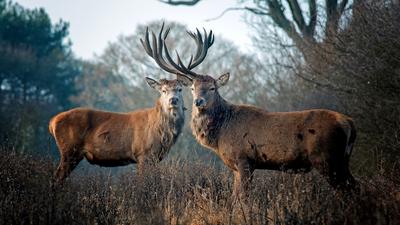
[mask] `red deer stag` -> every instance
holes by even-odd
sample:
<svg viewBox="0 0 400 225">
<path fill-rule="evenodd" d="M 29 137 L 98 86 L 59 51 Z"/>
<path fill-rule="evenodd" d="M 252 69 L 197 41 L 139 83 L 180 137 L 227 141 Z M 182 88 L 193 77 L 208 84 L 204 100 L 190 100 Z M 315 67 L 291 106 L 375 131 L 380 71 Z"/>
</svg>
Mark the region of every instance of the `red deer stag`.
<svg viewBox="0 0 400 225">
<path fill-rule="evenodd" d="M 192 83 L 193 106 L 191 124 L 192 132 L 199 143 L 208 148 L 213 150 L 234 173 L 234 194 L 245 192 L 250 182 L 255 169 L 264 169 L 300 172 L 307 172 L 314 168 L 327 178 L 329 183 L 336 189 L 343 190 L 351 189 L 356 183 L 349 169 L 349 160 L 354 142 L 356 137 L 356 133 L 352 119 L 337 112 L 321 109 L 291 112 L 270 112 L 254 106 L 232 104 L 219 95 L 218 90 L 229 81 L 229 73 L 223 75 L 216 79 L 208 75 L 200 75 L 191 70 L 203 61 L 206 56 L 209 47 L 213 44 L 214 38 L 211 31 L 209 35 L 204 29 L 204 39 L 197 29 L 196 33 L 187 33 L 195 40 L 197 47 L 195 57 L 190 59 L 189 65 L 185 66 L 177 53 L 177 63 L 172 60 L 165 42 L 166 34 L 163 39 L 159 38 L 159 46 L 163 46 L 167 62 L 174 68 L 175 73 Z M 162 58 L 162 51 L 160 48 L 160 61 L 166 62 Z"/>
<path fill-rule="evenodd" d="M 150 78 L 146 78 L 147 83 L 153 88 L 157 90 L 161 93 L 153 108 L 139 110 L 127 113 L 115 113 L 83 108 L 76 108 L 59 114 L 52 118 L 49 124 L 49 130 L 55 139 L 61 155 L 60 162 L 55 175 L 56 181 L 59 183 L 64 180 L 83 158 L 85 157 L 89 163 L 104 166 L 120 166 L 134 163 L 138 164 L 139 174 L 143 170 L 143 166 L 147 164 L 162 160 L 176 141 L 181 131 L 184 124 L 184 105 L 181 87 L 188 84 L 179 79 L 173 80 L 162 79 L 157 81 Z"/>
</svg>

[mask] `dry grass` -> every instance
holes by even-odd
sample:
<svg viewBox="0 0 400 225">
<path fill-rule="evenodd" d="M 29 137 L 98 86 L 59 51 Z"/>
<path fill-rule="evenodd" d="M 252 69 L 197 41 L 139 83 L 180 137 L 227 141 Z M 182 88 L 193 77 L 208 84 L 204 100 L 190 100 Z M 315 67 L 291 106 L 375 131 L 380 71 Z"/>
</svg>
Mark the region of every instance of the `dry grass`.
<svg viewBox="0 0 400 225">
<path fill-rule="evenodd" d="M 231 173 L 222 167 L 204 163 L 200 161 L 192 162 L 176 159 L 167 160 L 146 173 L 144 178 L 137 177 L 131 172 L 117 173 L 105 173 L 106 169 L 100 169 L 95 174 L 87 173 L 82 169 L 76 170 L 62 188 L 52 189 L 50 179 L 55 167 L 50 159 L 40 159 L 3 149 L 0 159 L 0 224 L 400 224 L 400 191 L 399 184 L 382 175 L 371 177 L 361 177 L 362 189 L 360 194 L 344 200 L 338 197 L 318 174 L 296 175 L 277 172 L 257 171 L 249 198 L 245 201 L 232 203 L 231 194 Z"/>
</svg>

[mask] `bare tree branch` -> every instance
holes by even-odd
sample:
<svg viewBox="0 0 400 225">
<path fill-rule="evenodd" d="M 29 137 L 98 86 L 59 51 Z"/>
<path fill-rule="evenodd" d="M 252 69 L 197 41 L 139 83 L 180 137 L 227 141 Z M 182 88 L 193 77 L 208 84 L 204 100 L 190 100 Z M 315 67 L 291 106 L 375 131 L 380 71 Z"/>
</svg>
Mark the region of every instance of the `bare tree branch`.
<svg viewBox="0 0 400 225">
<path fill-rule="evenodd" d="M 195 0 L 185 1 L 181 1 L 165 0 L 159 0 L 160 2 L 172 5 L 182 5 L 191 6 L 195 5 L 201 1 L 202 0 Z"/>
<path fill-rule="evenodd" d="M 287 2 L 290 8 L 293 18 L 297 25 L 299 29 L 303 34 L 306 33 L 306 28 L 304 18 L 302 12 L 302 11 L 297 0 L 287 0 Z"/>
<path fill-rule="evenodd" d="M 338 25 L 339 17 L 337 9 L 338 1 L 336 0 L 326 0 L 326 16 L 327 16 L 325 28 L 325 38 L 327 38 L 335 35 Z"/>
<path fill-rule="evenodd" d="M 309 0 L 309 6 L 310 20 L 308 24 L 307 29 L 308 37 L 311 37 L 313 39 L 317 22 L 317 11 L 316 0 Z"/>
<path fill-rule="evenodd" d="M 263 9 L 260 8 L 260 9 L 248 7 L 244 7 L 244 9 L 248 11 L 254 13 L 252 14 L 261 15 L 270 15 L 267 10 Z"/>
<path fill-rule="evenodd" d="M 342 0 L 342 1 L 339 5 L 339 10 L 338 8 L 339 16 L 342 15 L 347 5 L 348 1 L 349 0 Z"/>
<path fill-rule="evenodd" d="M 287 19 L 283 12 L 284 8 L 279 0 L 268 0 L 267 2 L 269 9 L 269 15 L 278 26 L 284 30 L 291 39 L 295 42 L 297 46 L 301 47 L 303 43 L 302 39 L 300 34 L 296 31 L 295 26 L 292 22 Z"/>
<path fill-rule="evenodd" d="M 207 21 L 211 21 L 216 20 L 222 17 L 227 13 L 231 11 L 237 11 L 246 10 L 254 14 L 259 15 L 269 15 L 269 13 L 265 11 L 260 10 L 256 8 L 244 7 L 231 7 L 226 9 L 221 13 L 221 14 L 217 16 L 206 20 Z"/>
</svg>

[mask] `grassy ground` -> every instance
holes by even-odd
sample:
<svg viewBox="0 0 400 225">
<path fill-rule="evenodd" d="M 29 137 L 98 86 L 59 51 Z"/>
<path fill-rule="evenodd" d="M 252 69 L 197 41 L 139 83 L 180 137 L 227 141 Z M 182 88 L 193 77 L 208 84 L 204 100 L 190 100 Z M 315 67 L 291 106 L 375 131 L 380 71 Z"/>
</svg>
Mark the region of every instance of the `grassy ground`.
<svg viewBox="0 0 400 225">
<path fill-rule="evenodd" d="M 27 155 L 21 155 L 9 150 L 2 150 L 0 158 L 0 224 L 400 224 L 400 187 L 389 174 L 366 177 L 357 177 L 361 184 L 361 193 L 346 200 L 339 198 L 317 173 L 298 175 L 267 171 L 256 171 L 250 197 L 245 201 L 232 203 L 230 196 L 232 175 L 226 168 L 197 161 L 193 162 L 177 159 L 169 159 L 146 173 L 144 177 L 136 177 L 133 172 L 111 173 L 106 169 L 98 169 L 98 173 L 88 173 L 83 169 L 77 169 L 61 188 L 51 188 L 50 179 L 55 167 L 51 159 L 40 159 Z"/>
</svg>

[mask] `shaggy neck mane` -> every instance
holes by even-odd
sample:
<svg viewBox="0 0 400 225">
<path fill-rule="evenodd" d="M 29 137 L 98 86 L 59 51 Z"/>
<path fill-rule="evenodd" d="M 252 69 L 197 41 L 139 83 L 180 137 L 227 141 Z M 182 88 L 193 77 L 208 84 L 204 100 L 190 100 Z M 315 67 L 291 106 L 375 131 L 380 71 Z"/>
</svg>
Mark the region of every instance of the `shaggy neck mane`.
<svg viewBox="0 0 400 225">
<path fill-rule="evenodd" d="M 166 153 L 164 151 L 168 151 L 170 148 L 176 141 L 181 131 L 184 124 L 184 109 L 183 105 L 179 108 L 172 112 L 167 112 L 162 109 L 162 105 L 158 99 L 154 108 L 158 117 L 158 121 L 155 121 L 154 132 L 160 137 L 160 141 L 163 151 L 161 152 Z"/>
<path fill-rule="evenodd" d="M 198 140 L 208 146 L 213 148 L 217 148 L 220 127 L 224 126 L 225 122 L 229 120 L 231 116 L 230 104 L 220 96 L 218 92 L 215 94 L 217 95 L 216 99 L 213 104 L 209 108 L 204 110 L 198 109 L 193 110 L 192 115 L 192 124 L 191 122 L 192 131 L 195 135 Z M 195 108 L 195 106 L 192 107 Z"/>
</svg>

